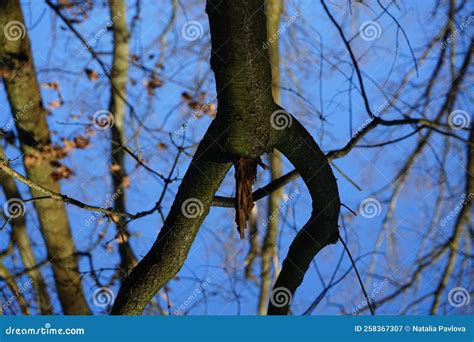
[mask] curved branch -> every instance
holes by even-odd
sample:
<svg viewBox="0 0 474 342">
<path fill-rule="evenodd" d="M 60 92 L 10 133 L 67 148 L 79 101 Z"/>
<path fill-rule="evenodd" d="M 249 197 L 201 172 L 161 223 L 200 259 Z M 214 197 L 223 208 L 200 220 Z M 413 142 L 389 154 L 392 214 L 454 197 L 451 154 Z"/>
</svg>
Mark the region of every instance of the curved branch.
<svg viewBox="0 0 474 342">
<path fill-rule="evenodd" d="M 434 130 L 437 127 L 450 127 L 447 125 L 443 125 L 437 122 L 430 121 L 423 119 L 415 119 L 409 118 L 405 119 L 385 120 L 379 117 L 375 117 L 349 141 L 347 142 L 345 146 L 339 149 L 330 151 L 326 154 L 326 158 L 330 161 L 336 159 L 344 157 L 355 147 L 358 142 L 372 130 L 380 125 L 383 126 L 414 125 L 420 125 L 420 128 L 430 128 Z M 257 201 L 264 198 L 273 192 L 283 187 L 299 177 L 301 176 L 296 169 L 295 169 L 272 181 L 263 187 L 254 191 L 252 197 L 254 201 Z M 235 206 L 235 198 L 220 196 L 215 196 L 211 206 L 224 207 L 228 207 L 230 208 Z"/>
<path fill-rule="evenodd" d="M 312 197 L 312 210 L 311 217 L 294 239 L 291 245 L 287 256 L 283 263 L 281 271 L 276 281 L 272 295 L 276 299 L 269 302 L 268 314 L 275 315 L 282 315 L 287 314 L 291 303 L 286 303 L 282 306 L 277 304 L 278 289 L 283 288 L 293 296 L 296 290 L 300 285 L 307 270 L 312 260 L 319 251 L 327 245 L 336 243 L 339 237 L 338 224 L 338 218 L 340 210 L 340 202 L 336 180 L 324 154 L 307 130 L 293 117 L 291 126 L 282 131 L 277 149 L 293 164 L 302 177 Z"/>
</svg>

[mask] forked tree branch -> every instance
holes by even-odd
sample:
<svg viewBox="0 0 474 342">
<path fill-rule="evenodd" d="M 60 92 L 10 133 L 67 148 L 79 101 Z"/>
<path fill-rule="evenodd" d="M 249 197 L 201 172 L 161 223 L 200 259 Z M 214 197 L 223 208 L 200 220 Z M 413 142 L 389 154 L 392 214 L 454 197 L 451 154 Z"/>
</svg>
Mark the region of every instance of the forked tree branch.
<svg viewBox="0 0 474 342">
<path fill-rule="evenodd" d="M 210 23 L 212 44 L 211 67 L 215 74 L 218 103 L 218 113 L 205 135 L 180 186 L 170 212 L 152 248 L 134 269 L 122 285 L 112 310 L 112 314 L 140 314 L 156 293 L 181 269 L 200 226 L 209 210 L 218 187 L 232 164 L 240 160 L 255 159 L 276 148 L 291 161 L 307 185 L 313 200 L 313 210 L 311 218 L 293 242 L 277 283 L 287 288 L 293 293 L 301 282 L 311 260 L 324 246 L 337 241 L 339 235 L 337 223 L 340 205 L 336 181 L 326 157 L 311 136 L 297 120 L 274 102 L 271 91 L 272 80 L 268 54 L 263 44 L 267 40 L 266 27 L 265 0 L 250 0 L 239 2 L 228 0 L 208 0 L 206 9 Z M 287 307 L 280 312 L 285 314 Z"/>
</svg>

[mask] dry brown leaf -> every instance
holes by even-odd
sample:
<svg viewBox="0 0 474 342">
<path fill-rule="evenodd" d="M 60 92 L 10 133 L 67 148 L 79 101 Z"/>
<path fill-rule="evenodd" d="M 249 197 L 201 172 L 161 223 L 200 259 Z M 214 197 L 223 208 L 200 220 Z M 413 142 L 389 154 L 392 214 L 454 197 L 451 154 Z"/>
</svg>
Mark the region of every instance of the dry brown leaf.
<svg viewBox="0 0 474 342">
<path fill-rule="evenodd" d="M 121 166 L 118 164 L 113 164 L 110 166 L 110 170 L 113 172 L 119 171 L 121 170 Z"/>
<path fill-rule="evenodd" d="M 159 150 L 163 150 L 167 148 L 168 146 L 164 143 L 161 143 L 157 144 L 158 151 Z"/>
<path fill-rule="evenodd" d="M 65 139 L 63 139 L 64 149 L 66 153 L 74 149 L 76 146 L 75 142 L 71 140 Z"/>
<path fill-rule="evenodd" d="M 48 105 L 49 107 L 53 109 L 58 108 L 62 106 L 62 104 L 61 100 L 53 100 L 55 101 L 51 101 Z"/>
<path fill-rule="evenodd" d="M 85 68 L 84 70 L 87 76 L 91 81 L 95 81 L 99 80 L 99 73 L 98 75 L 97 71 L 91 69 Z"/>
<path fill-rule="evenodd" d="M 47 89 L 56 90 L 56 91 L 59 90 L 59 86 L 58 82 L 54 81 L 50 81 L 52 82 L 43 83 L 41 84 L 43 88 Z"/>
<path fill-rule="evenodd" d="M 25 165 L 26 166 L 28 167 L 37 165 L 38 161 L 41 159 L 37 153 L 33 153 L 35 154 L 29 154 L 25 155 L 24 161 Z"/>
<path fill-rule="evenodd" d="M 74 173 L 73 170 L 63 164 L 56 162 L 52 162 L 51 164 L 55 167 L 51 175 L 52 176 L 54 180 L 58 181 L 62 179 L 67 179 L 71 177 Z"/>
<path fill-rule="evenodd" d="M 131 183 L 130 182 L 130 178 L 128 176 L 124 176 L 122 180 L 122 186 L 123 188 L 127 188 L 129 187 Z"/>
<path fill-rule="evenodd" d="M 148 95 L 151 96 L 154 94 L 154 89 L 162 86 L 163 84 L 163 83 L 156 74 L 152 74 L 149 79 L 145 82 L 145 85 L 147 88 Z"/>
<path fill-rule="evenodd" d="M 195 98 L 187 92 L 183 92 L 181 95 L 182 99 L 187 103 L 188 107 L 194 110 L 194 116 L 198 118 L 202 117 L 205 114 L 214 117 L 216 114 L 216 104 L 212 103 L 206 103 L 205 101 L 207 94 L 202 92 Z"/>
<path fill-rule="evenodd" d="M 77 148 L 82 149 L 83 149 L 89 146 L 90 144 L 90 138 L 83 136 L 79 135 L 74 138 L 74 142 Z"/>
</svg>

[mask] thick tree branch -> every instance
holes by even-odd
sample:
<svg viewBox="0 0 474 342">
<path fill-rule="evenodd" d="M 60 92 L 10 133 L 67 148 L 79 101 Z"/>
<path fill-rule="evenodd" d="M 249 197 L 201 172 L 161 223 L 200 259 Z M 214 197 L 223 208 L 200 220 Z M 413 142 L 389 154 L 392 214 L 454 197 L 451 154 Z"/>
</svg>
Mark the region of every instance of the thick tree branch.
<svg viewBox="0 0 474 342">
<path fill-rule="evenodd" d="M 438 122 L 415 118 L 388 120 L 377 117 L 373 119 L 340 149 L 330 151 L 326 154 L 326 158 L 330 161 L 344 157 L 349 154 L 352 149 L 357 147 L 357 143 L 371 131 L 379 126 L 417 125 L 421 128 L 426 128 L 449 135 L 449 133 L 436 130 L 436 128 L 444 128 L 448 130 L 449 126 Z M 254 191 L 253 196 L 254 201 L 260 200 L 268 196 L 273 192 L 285 186 L 301 176 L 295 168 L 282 176 L 272 181 L 261 188 Z M 218 207 L 234 207 L 236 198 L 220 196 L 215 196 L 212 205 Z M 446 113 L 446 108 L 444 107 L 442 113 Z"/>
<path fill-rule="evenodd" d="M 267 314 L 276 315 L 283 315 L 288 313 L 291 301 L 279 302 L 278 297 L 281 291 L 289 293 L 291 298 L 301 283 L 306 272 L 312 260 L 319 251 L 326 246 L 337 242 L 339 237 L 338 224 L 338 218 L 340 210 L 340 202 L 336 180 L 325 156 L 307 130 L 293 117 L 291 126 L 282 131 L 280 143 L 276 147 L 294 165 L 301 175 L 312 197 L 312 211 L 310 219 L 298 233 L 291 245 L 287 256 L 283 263 L 281 271 L 274 286 Z"/>
<path fill-rule="evenodd" d="M 227 172 L 232 164 L 229 160 L 225 159 L 221 150 L 215 140 L 219 133 L 214 121 L 199 147 L 182 181 L 169 214 L 154 244 L 146 256 L 142 259 L 125 280 L 118 294 L 112 310 L 112 314 L 119 314 L 136 315 L 140 314 L 153 297 L 181 268 L 185 260 L 199 228 L 207 215 L 214 195 Z"/>
<path fill-rule="evenodd" d="M 338 237 L 337 221 L 340 206 L 336 182 L 326 158 L 310 135 L 296 119 L 292 117 L 274 102 L 271 91 L 271 70 L 264 44 L 267 39 L 266 30 L 265 2 L 261 0 L 248 0 L 241 2 L 214 0 L 208 0 L 206 9 L 210 23 L 212 44 L 211 67 L 215 74 L 218 103 L 218 113 L 207 132 L 183 180 L 170 212 L 155 243 L 149 252 L 130 274 L 120 290 L 111 314 L 139 314 L 158 291 L 180 270 L 200 226 L 210 207 L 217 189 L 232 163 L 254 160 L 276 147 L 294 164 L 306 183 L 313 199 L 313 213 L 310 220 L 296 238 L 287 260 L 293 259 L 300 267 L 296 281 L 287 280 L 288 275 L 296 273 L 286 261 L 280 278 L 281 283 L 295 291 L 301 281 L 309 263 L 316 253 L 327 244 L 336 242 Z M 199 204 L 199 216 L 190 218 L 183 210 L 191 200 Z M 286 129 L 280 124 L 287 120 L 294 121 Z M 298 254 L 298 246 L 304 247 Z"/>
</svg>

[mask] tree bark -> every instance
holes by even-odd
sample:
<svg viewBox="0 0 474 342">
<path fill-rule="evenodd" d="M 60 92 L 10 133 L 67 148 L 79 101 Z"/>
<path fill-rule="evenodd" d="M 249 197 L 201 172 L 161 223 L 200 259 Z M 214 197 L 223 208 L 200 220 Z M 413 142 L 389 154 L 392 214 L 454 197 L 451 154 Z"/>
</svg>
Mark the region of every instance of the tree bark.
<svg viewBox="0 0 474 342">
<path fill-rule="evenodd" d="M 143 311 L 146 304 L 150 302 L 154 295 L 179 271 L 185 260 L 199 228 L 207 214 L 214 195 L 231 165 L 230 161 L 222 157 L 222 153 L 214 137 L 218 137 L 219 131 L 213 128 L 215 121 L 201 143 L 181 184 L 172 207 L 160 232 L 157 239 L 151 249 L 132 271 L 123 283 L 118 294 L 112 310 L 112 314 L 138 315 Z"/>
<path fill-rule="evenodd" d="M 310 220 L 293 243 L 304 249 L 290 249 L 291 259 L 304 271 L 308 256 L 313 256 L 327 244 L 336 242 L 338 237 L 337 223 L 340 206 L 336 182 L 326 158 L 310 135 L 297 120 L 274 102 L 271 90 L 271 70 L 264 44 L 267 39 L 264 0 L 233 1 L 229 0 L 208 0 L 206 8 L 209 18 L 212 46 L 211 67 L 215 74 L 218 105 L 218 112 L 199 147 L 183 180 L 169 214 L 155 243 L 149 252 L 131 273 L 121 287 L 111 314 L 140 314 L 145 306 L 166 282 L 170 280 L 181 268 L 202 222 L 207 214 L 215 193 L 231 165 L 243 159 L 254 159 L 277 148 L 295 165 L 309 188 L 313 201 L 313 212 Z M 295 291 L 304 274 L 295 272 L 286 261 L 279 279 L 281 285 L 290 287 Z M 189 215 L 184 209 L 190 200 L 199 203 L 199 215 Z M 287 124 L 282 127 L 280 119 L 275 121 L 275 114 L 282 115 Z M 296 282 L 286 278 L 293 274 L 299 278 Z"/>
<path fill-rule="evenodd" d="M 330 244 L 336 243 L 339 237 L 338 220 L 340 205 L 336 180 L 325 156 L 312 137 L 300 123 L 296 121 L 282 138 L 277 148 L 284 154 L 300 173 L 311 194 L 313 211 L 309 220 L 297 235 L 289 248 L 288 254 L 282 265 L 282 269 L 275 283 L 267 314 L 274 315 L 286 315 L 291 304 L 291 300 L 300 284 L 312 260 L 321 249 Z M 278 297 L 281 289 L 290 295 L 288 300 L 280 304 Z"/>
<path fill-rule="evenodd" d="M 30 315 L 30 311 L 29 306 L 23 295 L 23 289 L 20 289 L 15 280 L 10 274 L 5 266 L 0 262 L 0 277 L 4 278 L 7 285 L 15 297 L 13 299 L 18 302 L 22 314 L 26 315 Z M 0 313 L 3 313 L 3 305 L 0 309 Z"/>
<path fill-rule="evenodd" d="M 24 159 L 26 173 L 31 180 L 55 192 L 59 192 L 60 185 L 52 176 L 53 169 L 50 156 L 46 152 L 51 146 L 50 134 L 46 119 L 46 111 L 42 103 L 38 82 L 36 76 L 32 53 L 20 4 L 18 0 L 5 0 L 0 3 L 0 27 L 4 27 L 10 22 L 20 22 L 25 30 L 23 38 L 15 40 L 8 39 L 4 34 L 0 36 L 0 67 L 12 113 L 14 117 Z M 52 266 L 57 291 L 64 314 L 89 314 L 90 312 L 81 287 L 81 280 L 78 271 L 78 265 L 77 254 L 68 218 L 64 203 L 49 199 L 42 199 L 34 202 L 47 248 L 48 256 Z M 43 195 L 36 190 L 31 188 L 32 197 L 39 197 Z"/>
</svg>

